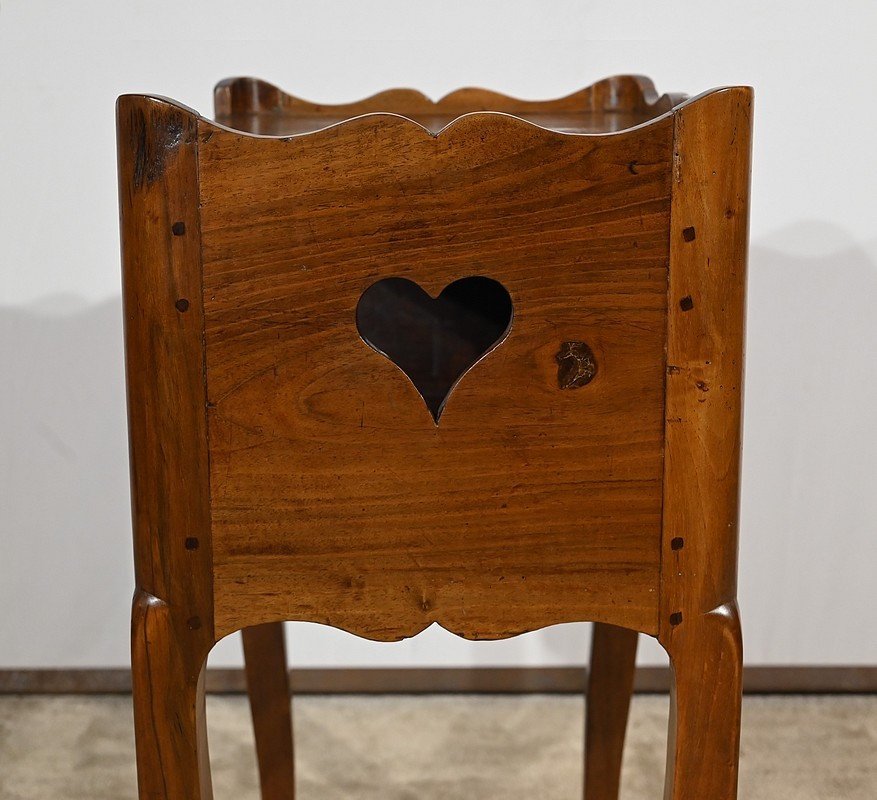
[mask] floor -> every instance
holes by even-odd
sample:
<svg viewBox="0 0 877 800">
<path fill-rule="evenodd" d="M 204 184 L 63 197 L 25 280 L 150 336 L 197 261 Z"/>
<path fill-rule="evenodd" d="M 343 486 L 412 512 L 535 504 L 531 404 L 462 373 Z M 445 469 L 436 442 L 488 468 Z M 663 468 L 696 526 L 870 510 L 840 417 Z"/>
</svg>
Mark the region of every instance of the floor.
<svg viewBox="0 0 877 800">
<path fill-rule="evenodd" d="M 504 798 L 571 800 L 580 798 L 583 703 L 568 696 L 451 696 L 401 697 L 303 697 L 296 700 L 296 731 L 298 754 L 298 800 L 349 798 L 401 800 Z M 869 800 L 877 799 L 877 697 L 752 697 L 745 700 L 740 800 Z M 130 701 L 127 697 L 6 697 L 0 697 L 0 799 L 8 800 L 119 800 L 136 797 Z M 248 709 L 242 696 L 214 696 L 207 700 L 216 800 L 254 800 L 258 797 Z M 661 794 L 668 699 L 661 696 L 637 696 L 633 703 L 622 791 L 624 800 L 657 799 Z"/>
</svg>

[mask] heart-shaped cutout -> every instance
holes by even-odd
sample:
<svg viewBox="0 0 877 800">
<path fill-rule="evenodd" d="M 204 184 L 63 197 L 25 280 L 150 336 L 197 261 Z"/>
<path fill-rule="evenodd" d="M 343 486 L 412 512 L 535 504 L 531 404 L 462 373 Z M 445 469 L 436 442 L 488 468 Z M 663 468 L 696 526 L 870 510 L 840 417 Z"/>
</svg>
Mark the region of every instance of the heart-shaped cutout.
<svg viewBox="0 0 877 800">
<path fill-rule="evenodd" d="M 464 374 L 506 337 L 511 326 L 513 307 L 509 293 L 498 281 L 482 276 L 461 278 L 446 286 L 437 298 L 433 298 L 414 282 L 400 277 L 384 278 L 371 286 L 361 295 L 356 312 L 357 328 L 364 341 L 399 367 L 416 387 L 437 425 L 448 397 Z"/>
</svg>

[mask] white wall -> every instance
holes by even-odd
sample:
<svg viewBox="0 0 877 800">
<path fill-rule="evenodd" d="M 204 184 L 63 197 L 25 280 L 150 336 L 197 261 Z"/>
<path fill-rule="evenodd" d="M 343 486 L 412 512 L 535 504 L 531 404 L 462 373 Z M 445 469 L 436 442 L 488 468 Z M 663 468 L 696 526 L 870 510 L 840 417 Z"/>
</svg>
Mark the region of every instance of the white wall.
<svg viewBox="0 0 877 800">
<path fill-rule="evenodd" d="M 353 99 L 398 84 L 411 84 L 435 96 L 462 85 L 479 84 L 527 97 L 554 97 L 612 73 L 639 72 L 652 76 L 661 90 L 699 91 L 716 85 L 750 82 L 757 90 L 740 594 L 750 663 L 876 663 L 877 549 L 877 245 L 875 57 L 877 2 L 834 2 L 582 2 L 564 1 L 322 2 L 47 0 L 0 0 L 0 468 L 0 667 L 109 666 L 126 664 L 132 574 L 123 382 L 113 103 L 118 93 L 138 91 L 166 94 L 209 114 L 214 81 L 235 74 L 259 75 L 305 97 L 329 102 Z M 296 625 L 292 656 L 297 665 L 576 664 L 585 660 L 588 640 L 584 626 L 563 626 L 507 642 L 470 644 L 435 629 L 398 645 L 374 645 L 328 629 Z M 236 642 L 223 642 L 211 663 L 237 663 Z M 662 663 L 655 645 L 644 647 L 642 661 Z"/>
</svg>

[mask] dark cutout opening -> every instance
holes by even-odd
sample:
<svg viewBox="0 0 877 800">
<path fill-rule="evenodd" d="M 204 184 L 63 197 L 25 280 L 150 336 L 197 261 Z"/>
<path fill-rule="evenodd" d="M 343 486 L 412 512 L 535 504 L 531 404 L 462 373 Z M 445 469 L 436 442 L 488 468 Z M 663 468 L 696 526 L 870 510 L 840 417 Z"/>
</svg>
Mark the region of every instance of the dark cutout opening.
<svg viewBox="0 0 877 800">
<path fill-rule="evenodd" d="M 507 335 L 511 325 L 513 309 L 510 294 L 498 281 L 482 276 L 471 276 L 452 282 L 434 299 L 418 285 L 405 278 L 393 277 L 380 280 L 368 288 L 361 296 L 356 311 L 357 328 L 364 341 L 399 367 L 416 387 L 437 424 L 449 396 L 461 377 Z"/>
</svg>

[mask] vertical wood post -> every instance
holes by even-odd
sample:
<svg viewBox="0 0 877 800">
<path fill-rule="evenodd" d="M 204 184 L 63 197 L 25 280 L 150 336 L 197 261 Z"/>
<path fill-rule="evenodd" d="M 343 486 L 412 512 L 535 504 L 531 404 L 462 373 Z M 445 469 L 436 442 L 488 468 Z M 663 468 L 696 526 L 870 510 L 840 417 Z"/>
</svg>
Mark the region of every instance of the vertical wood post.
<svg viewBox="0 0 877 800">
<path fill-rule="evenodd" d="M 294 760 L 290 688 L 283 622 L 275 622 L 244 628 L 242 632 L 247 682 L 253 725 L 259 772 L 262 800 L 291 800 L 294 796 Z"/>
<path fill-rule="evenodd" d="M 752 90 L 737 86 L 709 94 L 686 105 L 676 113 L 669 292 L 661 601 L 659 640 L 669 653 L 675 678 L 674 711 L 671 721 L 666 797 L 673 800 L 731 800 L 736 796 L 741 694 L 742 648 L 736 601 L 737 532 L 741 429 L 746 257 L 747 252 Z"/>
<path fill-rule="evenodd" d="M 638 636 L 636 631 L 599 623 L 593 626 L 592 643 L 586 702 L 585 759 L 585 800 L 618 800 L 624 743 L 633 687 Z"/>
<path fill-rule="evenodd" d="M 117 103 L 117 115 L 123 279 L 136 588 L 132 622 L 132 657 L 139 788 L 141 800 L 211 800 L 203 708 L 203 666 L 214 638 L 202 304 L 197 159 L 197 115 L 178 105 L 150 97 L 122 96 Z"/>
</svg>

